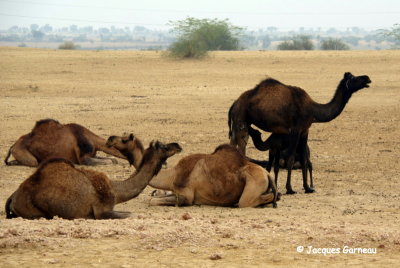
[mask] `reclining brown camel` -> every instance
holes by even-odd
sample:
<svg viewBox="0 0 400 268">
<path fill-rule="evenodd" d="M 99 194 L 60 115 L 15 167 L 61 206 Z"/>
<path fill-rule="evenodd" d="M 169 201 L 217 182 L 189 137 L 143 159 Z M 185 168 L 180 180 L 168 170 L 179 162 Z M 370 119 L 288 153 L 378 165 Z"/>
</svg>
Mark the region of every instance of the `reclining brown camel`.
<svg viewBox="0 0 400 268">
<path fill-rule="evenodd" d="M 23 165 L 35 167 L 45 160 L 52 158 L 63 158 L 77 164 L 93 165 L 114 163 L 117 160 L 110 158 L 104 158 L 96 157 L 96 152 L 101 151 L 119 158 L 126 159 L 137 168 L 140 164 L 143 153 L 143 146 L 139 139 L 132 137 L 135 141 L 129 149 L 122 152 L 114 148 L 106 146 L 106 140 L 98 136 L 83 126 L 74 123 L 68 124 L 62 124 L 55 120 L 51 119 L 45 119 L 37 122 L 31 132 L 22 136 L 11 146 L 5 159 L 5 165 Z M 8 158 L 12 155 L 16 160 L 8 162 Z"/>
<path fill-rule="evenodd" d="M 302 89 L 298 87 L 286 85 L 274 79 L 270 78 L 264 80 L 254 88 L 243 93 L 231 106 L 228 113 L 228 119 L 230 143 L 238 147 L 244 155 L 248 138 L 248 127 L 253 124 L 264 131 L 281 134 L 287 134 L 289 143 L 287 151 L 287 169 L 288 171 L 286 188 L 289 195 L 295 193 L 291 187 L 291 170 L 293 165 L 296 151 L 299 153 L 299 159 L 302 165 L 303 183 L 306 192 L 312 192 L 307 183 L 307 160 L 306 151 L 309 129 L 313 123 L 329 122 L 339 116 L 354 93 L 364 88 L 368 88 L 371 81 L 367 75 L 355 76 L 348 72 L 346 72 L 337 87 L 334 95 L 330 102 L 322 104 L 316 102 Z"/>
<path fill-rule="evenodd" d="M 229 145 L 221 145 L 211 154 L 195 154 L 184 157 L 175 167 L 162 171 L 148 183 L 149 185 L 157 189 L 172 191 L 174 194 L 160 197 L 153 197 L 150 202 L 151 205 L 177 205 L 179 206 L 192 205 L 235 206 L 241 207 L 253 207 L 262 206 L 273 202 L 273 207 L 277 207 L 276 203 L 281 195 L 277 193 L 275 184 L 271 176 L 260 166 L 250 162 L 233 146 Z M 268 191 L 272 187 L 272 193 Z"/>
<path fill-rule="evenodd" d="M 69 161 L 64 159 L 51 159 L 43 162 L 33 174 L 21 184 L 17 190 L 8 198 L 5 208 L 7 218 L 21 217 L 29 219 L 45 218 L 50 219 L 56 216 L 67 219 L 84 218 L 104 219 L 117 218 L 126 218 L 130 214 L 126 212 L 118 212 L 113 210 L 115 205 L 129 200 L 139 195 L 148 184 L 149 180 L 159 172 L 164 161 L 182 150 L 178 143 L 163 144 L 158 142 L 151 142 L 149 147 L 144 151 L 143 160 L 137 171 L 124 181 L 112 181 L 103 173 L 87 169 L 77 168 Z"/>
</svg>

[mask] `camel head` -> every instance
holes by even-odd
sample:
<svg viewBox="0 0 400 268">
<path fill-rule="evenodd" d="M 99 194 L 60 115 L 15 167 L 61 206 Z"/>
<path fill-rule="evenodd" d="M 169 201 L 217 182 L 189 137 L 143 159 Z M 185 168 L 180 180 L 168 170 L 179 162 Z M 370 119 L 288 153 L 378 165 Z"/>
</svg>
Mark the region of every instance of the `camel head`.
<svg viewBox="0 0 400 268">
<path fill-rule="evenodd" d="M 181 146 L 177 143 L 173 143 L 165 144 L 158 141 L 152 141 L 149 146 L 145 151 L 143 155 L 143 159 L 141 164 L 139 170 L 145 165 L 152 163 L 156 164 L 155 173 L 155 175 L 159 172 L 162 166 L 166 161 L 168 158 L 176 154 L 176 153 L 180 153 L 182 150 Z"/>
<path fill-rule="evenodd" d="M 364 88 L 368 88 L 370 83 L 372 82 L 368 76 L 367 75 L 357 76 L 352 75 L 350 72 L 346 72 L 342 81 L 344 83 L 345 83 L 346 88 L 350 91 L 351 94 L 359 90 Z"/>
<path fill-rule="evenodd" d="M 113 147 L 121 152 L 128 160 L 130 164 L 130 165 L 134 165 L 137 169 L 138 168 L 141 162 L 143 157 L 144 149 L 142 142 L 136 137 L 132 134 L 128 134 L 130 135 L 118 136 L 110 136 L 106 142 L 106 146 L 110 148 Z"/>
</svg>

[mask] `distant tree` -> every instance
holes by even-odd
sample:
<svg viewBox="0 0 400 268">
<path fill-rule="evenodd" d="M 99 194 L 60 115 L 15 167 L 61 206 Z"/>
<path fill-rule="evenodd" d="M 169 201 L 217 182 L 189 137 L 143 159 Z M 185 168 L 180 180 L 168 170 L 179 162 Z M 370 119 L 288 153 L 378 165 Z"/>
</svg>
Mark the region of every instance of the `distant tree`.
<svg viewBox="0 0 400 268">
<path fill-rule="evenodd" d="M 297 35 L 279 44 L 277 48 L 279 50 L 313 50 L 314 46 L 310 37 L 311 36 L 303 35 Z"/>
<path fill-rule="evenodd" d="M 240 50 L 239 37 L 243 29 L 232 25 L 229 20 L 207 19 L 198 19 L 189 17 L 184 20 L 172 22 L 173 30 L 178 36 L 176 41 L 168 48 L 170 56 L 181 58 L 200 58 L 206 55 L 208 51 L 223 50 Z"/>
<path fill-rule="evenodd" d="M 34 30 L 32 30 L 32 35 L 35 40 L 42 40 L 45 35 L 45 34 L 40 31 Z"/>
<path fill-rule="evenodd" d="M 149 30 L 143 26 L 135 26 L 133 30 L 136 32 L 145 32 Z"/>
<path fill-rule="evenodd" d="M 271 43 L 271 40 L 269 36 L 267 35 L 265 35 L 260 38 L 260 39 L 262 43 L 262 48 L 265 49 L 269 47 Z"/>
<path fill-rule="evenodd" d="M 17 26 L 13 26 L 9 28 L 8 31 L 9 32 L 16 33 L 20 31 L 19 27 Z"/>
<path fill-rule="evenodd" d="M 400 44 L 400 24 L 394 24 L 394 25 L 391 29 L 387 30 L 381 30 L 381 34 L 386 37 L 392 41 L 394 41 L 398 47 Z"/>
<path fill-rule="evenodd" d="M 332 38 L 327 38 L 329 39 L 322 40 L 320 46 L 322 50 L 349 50 L 350 48 L 347 44 L 342 41 L 343 40 Z"/>
<path fill-rule="evenodd" d="M 35 24 L 31 24 L 30 26 L 30 30 L 33 31 L 35 31 L 39 29 L 39 25 Z"/>
<path fill-rule="evenodd" d="M 106 28 L 102 27 L 104 28 L 99 28 L 98 30 L 100 34 L 110 34 L 110 30 L 107 28 Z"/>
<path fill-rule="evenodd" d="M 70 25 L 69 27 L 69 31 L 72 33 L 77 33 L 78 31 L 78 26 L 76 25 Z"/>
<path fill-rule="evenodd" d="M 40 31 L 47 33 L 51 32 L 53 29 L 49 24 L 47 24 L 45 25 L 41 27 L 40 26 Z"/>
</svg>

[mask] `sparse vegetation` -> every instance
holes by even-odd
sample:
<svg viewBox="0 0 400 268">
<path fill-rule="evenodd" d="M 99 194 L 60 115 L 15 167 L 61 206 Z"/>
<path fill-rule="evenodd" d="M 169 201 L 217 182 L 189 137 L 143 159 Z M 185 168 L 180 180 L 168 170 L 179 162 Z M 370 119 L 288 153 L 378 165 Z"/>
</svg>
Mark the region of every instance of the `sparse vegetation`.
<svg viewBox="0 0 400 268">
<path fill-rule="evenodd" d="M 391 41 L 395 42 L 395 46 L 398 48 L 400 45 L 400 24 L 394 24 L 394 26 L 389 30 L 381 30 L 382 35 L 385 37 L 389 38 Z"/>
<path fill-rule="evenodd" d="M 277 47 L 278 50 L 313 50 L 314 48 L 314 44 L 313 44 L 310 36 L 306 35 L 297 35 L 279 44 Z"/>
<path fill-rule="evenodd" d="M 57 47 L 60 49 L 67 50 L 72 50 L 77 49 L 80 47 L 74 44 L 74 43 L 70 41 L 67 41 Z"/>
<path fill-rule="evenodd" d="M 207 51 L 224 50 L 240 50 L 239 39 L 239 35 L 241 34 L 242 28 L 234 26 L 227 20 L 209 19 L 198 19 L 190 17 L 186 19 L 172 23 L 173 27 L 173 32 L 177 33 L 177 40 L 169 47 L 167 55 L 177 58 L 201 58 L 207 55 Z"/>
<path fill-rule="evenodd" d="M 322 39 L 321 44 L 320 46 L 321 50 L 349 50 L 350 48 L 347 44 L 342 41 L 342 40 L 334 38 L 329 38 L 325 40 L 323 40 Z"/>
</svg>

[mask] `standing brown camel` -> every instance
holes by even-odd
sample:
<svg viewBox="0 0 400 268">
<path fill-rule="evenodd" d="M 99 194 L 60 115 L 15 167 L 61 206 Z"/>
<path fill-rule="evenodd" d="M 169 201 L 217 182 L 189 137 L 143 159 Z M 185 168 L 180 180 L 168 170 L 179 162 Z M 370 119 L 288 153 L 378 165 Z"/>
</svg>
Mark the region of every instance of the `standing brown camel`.
<svg viewBox="0 0 400 268">
<path fill-rule="evenodd" d="M 183 206 L 197 205 L 230 206 L 238 205 L 238 207 L 256 207 L 271 203 L 276 207 L 276 201 L 279 200 L 279 195 L 276 191 L 275 183 L 270 175 L 260 166 L 250 162 L 238 151 L 236 147 L 229 145 L 221 145 L 211 154 L 195 154 L 184 157 L 175 167 L 162 171 L 148 183 L 149 185 L 157 189 L 172 191 L 173 194 L 161 197 L 153 197 L 150 202 L 151 205 L 174 205 Z M 268 191 L 272 187 L 272 193 Z"/>
<path fill-rule="evenodd" d="M 368 88 L 371 81 L 369 77 L 365 75 L 361 76 L 355 76 L 347 72 L 341 80 L 331 101 L 325 104 L 320 104 L 312 100 L 302 88 L 286 85 L 274 79 L 270 78 L 263 81 L 253 89 L 245 92 L 234 102 L 230 108 L 228 115 L 228 120 L 230 141 L 232 145 L 237 145 L 240 151 L 245 153 L 245 149 L 248 139 L 248 127 L 253 124 L 264 131 L 281 134 L 289 134 L 289 144 L 287 153 L 288 157 L 287 160 L 288 174 L 286 187 L 288 195 L 295 193 L 291 186 L 291 171 L 294 161 L 296 151 L 298 150 L 301 164 L 302 165 L 303 183 L 306 192 L 312 192 L 307 183 L 307 162 L 306 151 L 308 136 L 308 130 L 312 123 L 324 122 L 328 122 L 340 115 L 353 93 L 363 88 Z"/>
<path fill-rule="evenodd" d="M 135 138 L 132 148 L 128 151 L 121 152 L 115 148 L 106 147 L 106 140 L 100 137 L 81 125 L 75 124 L 62 124 L 55 120 L 51 119 L 37 121 L 31 132 L 20 137 L 10 148 L 5 160 L 6 165 L 23 165 L 35 167 L 45 160 L 52 158 L 63 158 L 77 164 L 95 165 L 100 164 L 108 164 L 116 159 L 96 157 L 96 152 L 101 151 L 119 158 L 128 159 L 129 163 L 137 168 L 140 164 L 143 153 L 143 146 L 139 139 Z M 12 155 L 16 160 L 8 162 L 8 158 Z"/>
<path fill-rule="evenodd" d="M 137 171 L 132 174 L 129 178 L 123 181 L 112 181 L 103 173 L 91 170 L 80 168 L 76 168 L 71 162 L 64 159 L 51 159 L 41 164 L 34 174 L 24 181 L 14 193 L 8 198 L 5 208 L 7 218 L 21 217 L 29 219 L 45 218 L 50 219 L 56 216 L 67 219 L 84 218 L 104 219 L 113 218 L 126 218 L 130 213 L 113 211 L 114 206 L 119 203 L 125 202 L 139 195 L 148 184 L 149 180 L 158 173 L 164 161 L 182 150 L 178 143 L 163 144 L 157 141 L 151 143 L 144 153 L 142 162 Z"/>
</svg>

